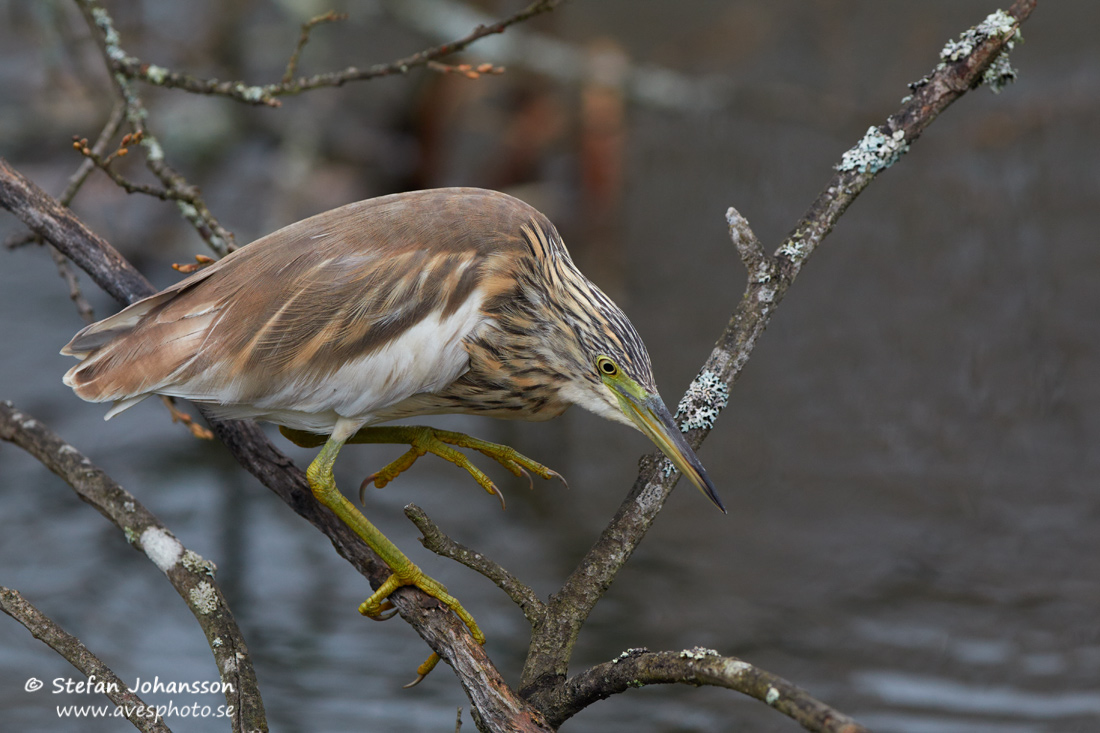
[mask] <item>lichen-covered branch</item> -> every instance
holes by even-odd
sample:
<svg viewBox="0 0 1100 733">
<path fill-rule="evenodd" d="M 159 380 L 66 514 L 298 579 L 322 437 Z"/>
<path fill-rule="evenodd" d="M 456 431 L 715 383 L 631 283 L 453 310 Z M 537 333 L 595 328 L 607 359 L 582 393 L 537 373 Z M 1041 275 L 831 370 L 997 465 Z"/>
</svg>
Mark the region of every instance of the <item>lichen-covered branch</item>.
<svg viewBox="0 0 1100 733">
<path fill-rule="evenodd" d="M 472 703 L 472 712 L 487 731 L 528 730 L 550 730 L 541 724 L 536 710 L 509 688 L 480 645 L 475 642 L 458 618 L 435 600 L 411 586 L 396 590 L 389 598 L 402 616 L 453 669 Z M 87 229 L 80 220 L 0 158 L 0 204 L 85 270 L 99 286 L 125 305 L 153 293 L 155 289 L 112 247 Z M 239 463 L 296 512 L 325 534 L 338 552 L 377 588 L 392 572 L 367 547 L 358 536 L 313 498 L 303 472 L 271 444 L 256 423 L 219 421 L 206 417 L 215 433 Z"/>
<path fill-rule="evenodd" d="M 234 731 L 267 730 L 266 718 L 252 662 L 242 634 L 214 577 L 216 568 L 196 553 L 185 548 L 159 520 L 134 497 L 78 451 L 35 419 L 6 402 L 0 402 L 0 438 L 22 448 L 70 485 L 81 500 L 89 504 L 115 525 L 135 549 L 142 551 L 160 569 L 187 604 L 206 636 L 226 690 L 227 703 L 234 708 L 232 719 Z"/>
<path fill-rule="evenodd" d="M 559 592 L 543 605 L 519 583 L 508 592 L 521 603 L 535 630 L 522 678 L 522 697 L 512 691 L 454 615 L 415 589 L 400 589 L 391 599 L 403 617 L 451 665 L 472 702 L 475 719 L 483 730 L 549 730 L 593 701 L 636 685 L 661 683 L 716 684 L 742 690 L 800 720 L 805 694 L 758 670 L 752 676 L 738 660 L 712 661 L 709 654 L 687 661 L 654 655 L 632 655 L 567 679 L 568 665 L 580 627 L 645 535 L 679 477 L 662 457 L 646 456 L 636 482 L 609 525 Z M 798 273 L 853 200 L 876 176 L 898 159 L 942 110 L 968 90 L 984 82 L 999 84 L 1012 77 L 1003 52 L 1015 41 L 1019 24 L 1033 9 L 1035 0 L 1019 0 L 1008 13 L 998 13 L 943 49 L 942 61 L 929 75 L 912 85 L 912 95 L 881 125 L 871 128 L 839 162 L 835 174 L 784 242 L 770 255 L 756 240 L 743 217 L 732 210 L 727 214 L 731 238 L 749 272 L 748 284 L 735 312 L 681 403 L 678 419 L 694 447 L 707 437 L 752 350 Z M 0 202 L 85 270 L 106 290 L 125 304 L 152 293 L 150 285 L 104 242 L 87 231 L 72 215 L 0 161 Z M 301 472 L 267 441 L 255 424 L 211 421 L 212 428 L 236 458 L 276 494 L 329 537 L 337 551 L 376 585 L 390 573 L 350 530 L 315 502 Z M 76 0 L 93 26 L 134 132 L 141 133 L 148 166 L 167 188 L 194 197 L 180 208 L 215 248 L 226 252 L 232 245 L 188 183 L 165 163 L 163 153 L 145 127 L 145 109 L 135 90 L 135 79 L 187 88 L 192 81 L 130 58 L 122 49 L 109 17 L 96 0 Z M 387 65 L 289 81 L 284 85 L 227 90 L 228 97 L 285 94 L 405 71 L 417 65 L 429 65 L 506 25 L 480 26 L 468 37 Z M 840 715 L 830 717 L 811 705 L 803 714 L 822 730 L 860 730 Z M 559 3 L 548 0 L 532 3 L 524 12 L 541 12 Z M 482 562 L 482 572 L 507 579 L 504 570 Z M 444 551 L 463 555 L 453 545 Z"/>
<path fill-rule="evenodd" d="M 314 18 L 303 25 L 299 41 L 292 53 L 282 80 L 278 83 L 257 86 L 238 81 L 207 80 L 146 63 L 129 54 L 123 47 L 111 16 L 98 0 L 75 0 L 92 30 L 125 108 L 125 116 L 133 132 L 140 136 L 147 168 L 162 182 L 163 189 L 132 182 L 100 164 L 116 183 L 131 193 L 143 193 L 175 201 L 180 211 L 215 253 L 223 256 L 236 248 L 235 238 L 214 216 L 197 189 L 167 163 L 163 149 L 147 125 L 147 111 L 134 83 L 138 80 L 158 86 L 174 88 L 196 93 L 224 96 L 246 103 L 279 106 L 279 97 L 319 88 L 338 86 L 351 82 L 406 72 L 413 68 L 433 64 L 442 58 L 463 50 L 481 38 L 503 32 L 506 28 L 553 9 L 564 0 L 537 0 L 513 15 L 495 23 L 480 25 L 462 38 L 427 49 L 394 61 L 361 69 L 355 67 L 305 78 L 293 79 L 301 52 L 317 24 L 341 20 L 340 14 L 331 13 Z M 487 65 L 462 71 L 468 76 L 500 72 L 497 67 Z"/>
<path fill-rule="evenodd" d="M 281 81 L 273 84 L 254 85 L 239 81 L 221 81 L 214 79 L 204 79 L 143 62 L 122 49 L 105 10 L 94 0 L 76 0 L 81 7 L 92 13 L 95 22 L 105 34 L 105 47 L 109 66 L 116 76 L 164 87 L 175 88 L 194 93 L 223 96 L 252 105 L 280 106 L 278 97 L 298 94 L 313 89 L 340 86 L 352 82 L 405 73 L 461 51 L 482 38 L 501 33 L 509 27 L 551 10 L 564 0 L 537 0 L 513 15 L 494 23 L 478 26 L 464 37 L 426 49 L 399 59 L 362 68 L 356 67 L 295 79 L 298 58 L 313 26 L 320 22 L 330 22 L 340 18 L 327 16 L 314 19 L 304 26 L 299 41 Z"/>
<path fill-rule="evenodd" d="M 653 652 L 643 649 L 630 649 L 612 661 L 595 666 L 570 678 L 551 699 L 545 698 L 545 711 L 551 724 L 557 727 L 570 717 L 594 702 L 629 689 L 658 684 L 680 684 L 724 687 L 756 698 L 795 720 L 807 730 L 819 733 L 870 733 L 863 726 L 812 697 L 806 692 L 784 679 L 736 658 L 721 656 L 713 650 L 696 647 L 677 652 Z"/>
<path fill-rule="evenodd" d="M 170 729 L 155 715 L 148 714 L 156 708 L 147 704 L 101 660 L 76 637 L 68 633 L 26 599 L 16 590 L 0 586 L 0 609 L 27 628 L 35 638 L 43 641 L 88 678 L 90 692 L 102 691 L 117 707 L 131 712 L 123 717 L 144 733 L 171 733 Z"/>
<path fill-rule="evenodd" d="M 219 223 L 205 203 L 198 189 L 187 182 L 185 178 L 168 164 L 157 139 L 149 130 L 146 121 L 147 111 L 133 84 L 132 77 L 114 68 L 115 64 L 126 55 L 119 45 L 119 36 L 107 11 L 95 0 L 75 0 L 89 25 L 111 74 L 120 98 L 124 102 L 126 119 L 132 131 L 140 137 L 146 165 L 170 193 L 167 197 L 175 199 L 180 212 L 214 251 L 222 256 L 236 248 L 234 236 Z"/>
<path fill-rule="evenodd" d="M 984 82 L 987 70 L 1017 38 L 1018 27 L 1033 10 L 1036 0 L 1018 0 L 1007 13 L 1000 11 L 966 33 L 968 53 L 962 54 L 953 46 L 945 50 L 945 59 L 926 77 L 913 85 L 913 95 L 873 134 L 869 132 L 855 149 L 860 153 L 845 156 L 834 175 L 789 236 L 778 248 L 772 260 L 760 256 L 739 216 L 731 215 L 731 234 L 751 274 L 740 303 L 688 391 L 700 392 L 716 379 L 732 386 L 775 310 L 802 267 L 853 200 L 912 143 L 941 112 L 964 93 Z M 642 459 L 638 478 L 611 521 L 558 593 L 552 596 L 544 622 L 537 625 L 523 673 L 521 691 L 535 701 L 564 682 L 573 645 L 586 618 L 646 534 L 679 477 L 665 458 L 651 455 Z M 711 423 L 686 430 L 689 442 L 697 448 L 707 436 L 720 409 L 722 396 L 715 392 Z"/>
</svg>

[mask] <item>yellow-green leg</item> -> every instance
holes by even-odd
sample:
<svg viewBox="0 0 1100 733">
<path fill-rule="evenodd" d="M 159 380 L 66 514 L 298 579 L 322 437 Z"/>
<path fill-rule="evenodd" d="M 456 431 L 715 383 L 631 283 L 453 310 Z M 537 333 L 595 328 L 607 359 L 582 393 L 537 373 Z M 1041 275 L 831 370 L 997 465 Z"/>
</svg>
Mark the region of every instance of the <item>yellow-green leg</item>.
<svg viewBox="0 0 1100 733">
<path fill-rule="evenodd" d="M 489 493 L 497 496 L 504 505 L 503 497 L 493 482 L 462 453 L 451 446 L 475 450 L 493 459 L 517 476 L 529 471 L 545 479 L 556 478 L 566 483 L 560 474 L 521 454 L 511 447 L 474 438 L 463 433 L 441 430 L 425 426 L 381 426 L 362 428 L 346 439 L 348 443 L 410 444 L 410 450 L 365 480 L 361 489 L 371 482 L 380 489 L 410 467 L 419 457 L 431 452 L 466 470 Z M 320 445 L 325 437 L 286 428 L 280 428 L 284 435 L 299 446 L 308 447 Z"/>
<path fill-rule="evenodd" d="M 376 528 L 337 488 L 332 471 L 337 454 L 357 425 L 340 420 L 337 424 L 332 435 L 325 443 L 320 453 L 309 466 L 306 473 L 312 492 L 319 502 L 331 510 L 365 542 L 393 571 L 389 578 L 359 607 L 360 614 L 380 620 L 387 607 L 386 600 L 393 591 L 404 585 L 414 585 L 451 608 L 467 626 L 477 642 L 482 645 L 486 639 L 474 619 L 441 583 L 428 576 Z M 438 656 L 434 654 L 418 670 L 419 675 L 417 682 L 439 662 Z"/>
</svg>

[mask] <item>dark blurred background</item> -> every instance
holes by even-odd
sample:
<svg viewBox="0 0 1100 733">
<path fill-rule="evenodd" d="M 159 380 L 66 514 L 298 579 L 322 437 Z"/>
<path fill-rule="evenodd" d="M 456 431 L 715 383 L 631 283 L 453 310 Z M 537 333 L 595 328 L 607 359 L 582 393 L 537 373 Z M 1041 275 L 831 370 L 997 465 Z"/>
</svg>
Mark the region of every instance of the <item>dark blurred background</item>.
<svg viewBox="0 0 1100 733">
<path fill-rule="evenodd" d="M 1084 0 L 1041 1 L 1011 59 L 1021 78 L 998 96 L 983 89 L 962 98 L 850 208 L 783 303 L 700 454 L 731 512 L 723 518 L 691 487 L 681 488 L 581 634 L 575 667 L 608 660 L 627 648 L 713 647 L 784 676 L 881 733 L 1041 733 L 1100 730 L 1100 343 L 1100 181 L 1096 140 L 1100 125 L 1100 5 Z M 351 201 L 411 188 L 467 184 L 508 190 L 541 208 L 557 223 L 581 267 L 620 302 L 648 343 L 666 401 L 674 405 L 704 359 L 742 292 L 744 272 L 725 231 L 725 208 L 736 206 L 773 250 L 831 176 L 831 166 L 933 66 L 944 43 L 997 8 L 993 2 L 580 0 L 474 47 L 464 60 L 504 65 L 508 72 L 475 80 L 423 70 L 284 99 L 278 110 L 144 87 L 151 131 L 241 244 L 311 214 Z M 43 420 L 139 497 L 191 548 L 214 562 L 253 652 L 273 731 L 450 730 L 465 696 L 445 668 L 411 692 L 400 690 L 428 650 L 405 624 L 368 624 L 355 610 L 369 588 L 315 532 L 238 467 L 218 444 L 195 441 L 153 399 L 104 424 L 104 407 L 82 403 L 59 381 L 71 362 L 56 352 L 82 324 L 46 251 L 29 246 L 0 253 L 0 396 Z M 427 458 L 386 490 L 369 493 L 367 515 L 464 601 L 488 634 L 490 656 L 516 681 L 529 632 L 521 613 L 487 580 L 421 550 L 400 507 L 415 500 L 454 537 L 500 560 L 544 595 L 555 590 L 614 511 L 649 446 L 641 436 L 577 410 L 552 423 L 530 425 L 448 418 L 437 423 L 509 443 L 565 473 L 572 488 L 494 474 L 509 500 L 507 513 L 451 466 Z M 205 639 L 159 571 L 46 470 L 13 446 L 0 444 L 0 583 L 17 588 L 100 655 L 124 679 L 217 680 Z M 303 75 L 391 60 L 469 32 L 482 14 L 503 18 L 524 3 L 252 1 L 110 2 L 125 49 L 144 60 L 209 78 L 277 81 L 306 18 L 333 8 L 351 13 L 346 23 L 318 28 L 301 61 Z M 68 1 L 6 0 L 0 4 L 0 155 L 55 195 L 79 163 L 71 135 L 94 138 L 110 112 L 113 92 L 83 20 Z M 598 704 L 564 726 L 573 731 L 794 731 L 797 725 L 759 703 L 714 688 L 638 690 Z M 206 250 L 172 205 L 123 193 L 101 175 L 92 175 L 73 208 L 161 287 L 180 277 L 169 266 Z M 26 678 L 76 677 L 76 672 L 12 620 L 0 619 L 0 703 L 7 730 L 127 730 L 127 725 L 56 719 L 54 705 L 104 699 L 24 692 Z M 342 452 L 337 474 L 347 491 L 401 448 L 357 447 Z M 173 720 L 176 730 L 225 730 L 220 721 Z M 85 280 L 98 318 L 117 307 Z M 147 181 L 136 149 L 120 170 Z M 0 238 L 21 232 L 19 223 L 0 213 Z M 311 456 L 275 438 L 303 467 Z M 174 696 L 177 705 L 224 700 Z"/>
</svg>

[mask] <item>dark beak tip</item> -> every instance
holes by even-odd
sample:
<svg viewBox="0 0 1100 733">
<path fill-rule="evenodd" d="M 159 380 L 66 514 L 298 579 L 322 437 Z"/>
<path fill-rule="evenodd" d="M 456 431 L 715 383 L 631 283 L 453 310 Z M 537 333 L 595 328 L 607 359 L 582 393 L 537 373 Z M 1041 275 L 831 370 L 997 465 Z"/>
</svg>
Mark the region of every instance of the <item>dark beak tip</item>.
<svg viewBox="0 0 1100 733">
<path fill-rule="evenodd" d="M 700 466 L 696 478 L 697 480 L 693 481 L 706 497 L 724 514 L 728 515 L 728 512 L 719 496 L 713 483 L 705 471 Z"/>
<path fill-rule="evenodd" d="M 708 483 L 706 494 L 711 501 L 724 515 L 728 515 L 728 512 L 720 498 L 713 487 L 708 480 L 707 485 Z"/>
</svg>

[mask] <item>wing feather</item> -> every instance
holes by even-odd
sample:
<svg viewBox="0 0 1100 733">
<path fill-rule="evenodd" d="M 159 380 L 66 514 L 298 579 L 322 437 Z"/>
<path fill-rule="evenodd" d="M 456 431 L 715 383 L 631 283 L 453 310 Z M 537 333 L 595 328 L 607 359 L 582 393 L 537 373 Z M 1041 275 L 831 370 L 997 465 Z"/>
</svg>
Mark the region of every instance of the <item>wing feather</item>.
<svg viewBox="0 0 1100 733">
<path fill-rule="evenodd" d="M 487 320 L 482 305 L 515 281 L 509 276 L 520 258 L 532 255 L 520 228 L 539 214 L 527 205 L 503 194 L 475 189 L 439 189 L 372 199 L 320 214 L 262 238 L 175 285 L 79 332 L 62 352 L 83 359 L 66 374 L 65 382 L 87 401 L 115 401 L 111 415 L 155 392 L 222 406 L 219 411 L 233 417 L 264 417 L 304 429 L 321 430 L 338 416 L 367 417 L 416 394 L 443 389 L 467 368 L 468 358 L 462 343 Z"/>
</svg>

